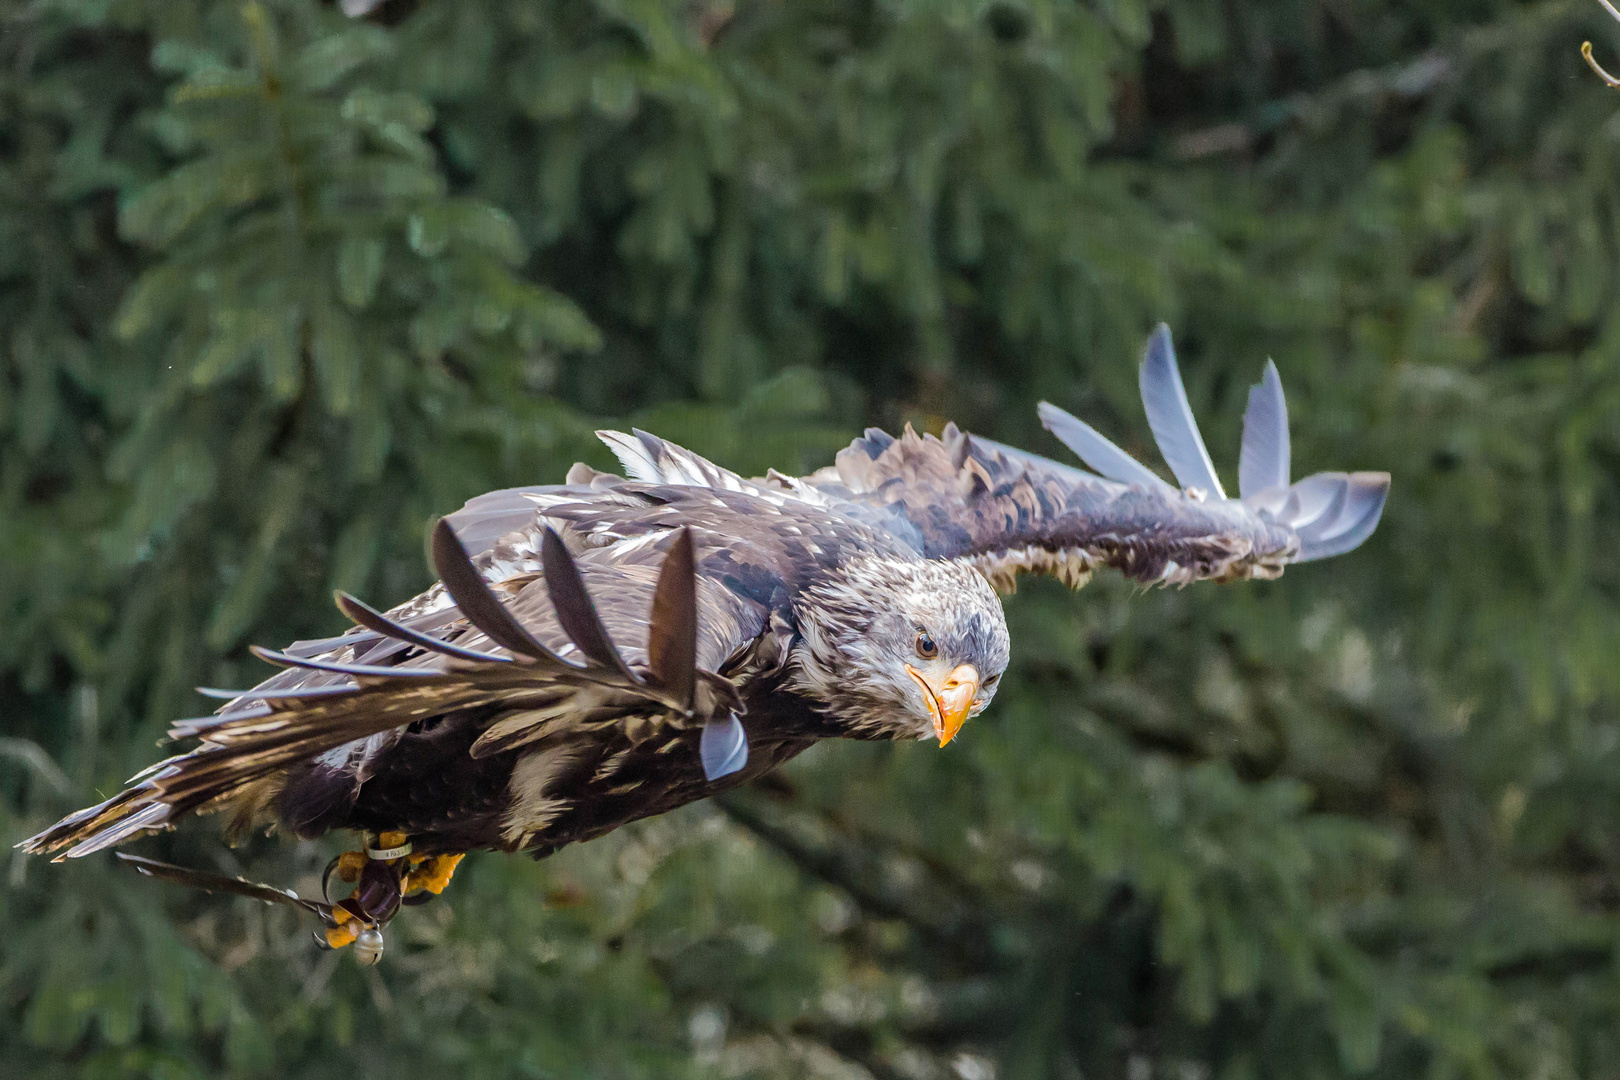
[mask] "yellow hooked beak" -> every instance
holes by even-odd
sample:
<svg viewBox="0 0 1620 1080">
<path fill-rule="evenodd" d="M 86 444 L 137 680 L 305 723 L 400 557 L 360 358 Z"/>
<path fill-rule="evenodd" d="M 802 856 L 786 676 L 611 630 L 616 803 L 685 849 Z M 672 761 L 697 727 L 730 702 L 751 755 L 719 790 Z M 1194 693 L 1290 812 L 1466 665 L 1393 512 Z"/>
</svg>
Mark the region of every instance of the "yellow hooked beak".
<svg viewBox="0 0 1620 1080">
<path fill-rule="evenodd" d="M 935 687 L 923 673 L 910 664 L 905 664 L 906 671 L 920 686 L 933 721 L 935 731 L 941 747 L 951 741 L 967 718 L 980 688 L 980 674 L 972 664 L 963 664 L 951 671 L 942 685 Z"/>
</svg>

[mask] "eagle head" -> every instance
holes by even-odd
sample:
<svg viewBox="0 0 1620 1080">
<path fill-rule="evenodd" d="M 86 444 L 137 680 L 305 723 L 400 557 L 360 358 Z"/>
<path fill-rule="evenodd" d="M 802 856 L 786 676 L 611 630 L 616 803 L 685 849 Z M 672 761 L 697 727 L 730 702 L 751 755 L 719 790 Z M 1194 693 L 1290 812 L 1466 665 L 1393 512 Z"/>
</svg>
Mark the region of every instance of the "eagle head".
<svg viewBox="0 0 1620 1080">
<path fill-rule="evenodd" d="M 942 745 L 952 739 L 965 720 L 988 707 L 1009 660 L 1009 636 L 999 599 L 984 577 L 969 565 L 951 561 L 871 556 L 838 567 L 800 596 L 796 611 L 801 639 L 792 658 L 794 689 L 813 699 L 855 737 L 938 739 Z"/>
</svg>

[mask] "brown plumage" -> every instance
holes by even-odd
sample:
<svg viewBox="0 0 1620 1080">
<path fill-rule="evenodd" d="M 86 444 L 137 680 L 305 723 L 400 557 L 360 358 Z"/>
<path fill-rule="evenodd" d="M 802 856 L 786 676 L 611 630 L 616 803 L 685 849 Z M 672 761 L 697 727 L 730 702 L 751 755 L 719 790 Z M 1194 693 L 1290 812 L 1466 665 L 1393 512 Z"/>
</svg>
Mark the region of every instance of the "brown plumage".
<svg viewBox="0 0 1620 1080">
<path fill-rule="evenodd" d="M 139 774 L 127 789 L 23 842 L 28 851 L 80 856 L 171 825 L 189 811 L 227 810 L 235 827 L 269 823 L 308 837 L 336 828 L 406 836 L 418 855 L 481 848 L 546 853 L 758 776 L 825 737 L 946 739 L 989 703 L 1008 658 L 1006 627 L 990 585 L 1007 592 L 1020 571 L 1051 572 L 1078 587 L 1096 567 L 1112 567 L 1143 583 L 1277 576 L 1288 563 L 1349 551 L 1374 530 L 1388 487 L 1387 474 L 1320 474 L 1289 485 L 1286 412 L 1273 368 L 1250 396 L 1239 499 L 1225 499 L 1186 407 L 1167 333 L 1158 332 L 1143 367 L 1143 400 L 1181 488 L 1162 481 L 1070 415 L 1043 405 L 1045 423 L 1101 476 L 947 429 L 940 437 L 870 431 L 810 476 L 746 479 L 646 433 L 602 433 L 630 478 L 574 466 L 563 485 L 490 492 L 437 524 L 431 538 L 439 585 L 384 614 L 347 595 L 337 605 L 357 625 L 344 635 L 258 655 L 287 669 L 250 691 L 232 693 L 217 715 L 175 723 L 170 735 L 200 744 Z"/>
</svg>

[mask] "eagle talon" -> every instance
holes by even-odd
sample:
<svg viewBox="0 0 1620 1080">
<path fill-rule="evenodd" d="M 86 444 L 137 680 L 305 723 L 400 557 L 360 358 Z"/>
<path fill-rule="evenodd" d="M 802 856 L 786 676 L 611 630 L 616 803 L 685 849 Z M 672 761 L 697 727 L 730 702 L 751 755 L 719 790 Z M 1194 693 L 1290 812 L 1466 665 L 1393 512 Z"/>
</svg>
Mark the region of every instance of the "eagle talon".
<svg viewBox="0 0 1620 1080">
<path fill-rule="evenodd" d="M 353 943 L 366 925 L 362 919 L 346 907 L 336 904 L 331 911 L 328 924 L 324 930 L 316 933 L 316 939 L 327 949 L 339 949 Z"/>
</svg>

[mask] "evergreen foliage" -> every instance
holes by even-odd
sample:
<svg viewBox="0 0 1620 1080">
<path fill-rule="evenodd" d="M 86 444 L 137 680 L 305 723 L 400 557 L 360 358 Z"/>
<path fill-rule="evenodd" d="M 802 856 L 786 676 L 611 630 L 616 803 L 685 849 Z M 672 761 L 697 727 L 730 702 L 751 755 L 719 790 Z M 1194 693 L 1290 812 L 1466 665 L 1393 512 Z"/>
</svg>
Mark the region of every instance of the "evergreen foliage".
<svg viewBox="0 0 1620 1080">
<path fill-rule="evenodd" d="M 1218 466 L 1234 463 L 1246 387 L 1275 355 L 1293 406 L 1296 469 L 1389 468 L 1396 482 L 1381 531 L 1358 553 L 1263 583 L 1142 594 L 1105 579 L 1076 596 L 1037 582 L 1009 602 L 1015 664 L 993 709 L 950 746 L 825 744 L 766 784 L 636 826 L 542 862 L 474 855 L 444 900 L 401 917 L 378 970 L 315 950 L 291 914 L 145 882 L 99 858 L 59 867 L 8 857 L 0 890 L 0 1073 L 41 1077 L 362 1076 L 1055 1078 L 1612 1077 L 1620 1066 L 1620 323 L 1612 317 L 1620 239 L 1619 99 L 1581 64 L 1584 36 L 1606 57 L 1620 35 L 1595 4 L 1569 0 L 1390 3 L 996 0 L 388 0 L 357 18 L 313 0 L 9 0 L 0 17 L 0 843 L 12 843 L 147 764 L 168 721 L 201 708 L 191 685 L 249 685 L 265 672 L 245 648 L 334 632 L 333 587 L 392 604 L 427 583 L 422 527 L 481 490 L 558 479 L 573 459 L 609 464 L 591 429 L 637 423 L 746 472 L 818 466 L 865 423 L 966 428 L 1061 457 L 1034 424 L 1034 402 L 1049 397 L 1151 460 L 1133 361 L 1152 322 L 1170 321 Z M 144 844 L 150 854 L 308 889 L 340 842 L 222 844 L 206 820 Z"/>
</svg>

